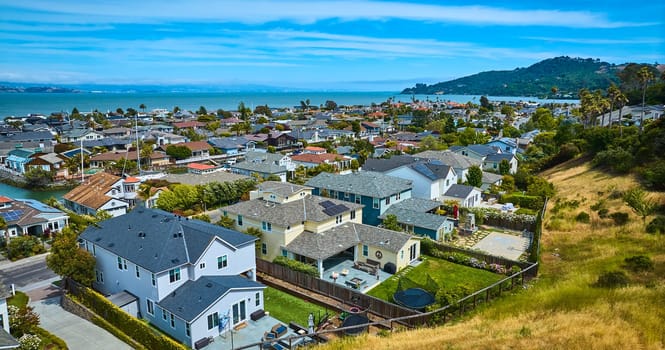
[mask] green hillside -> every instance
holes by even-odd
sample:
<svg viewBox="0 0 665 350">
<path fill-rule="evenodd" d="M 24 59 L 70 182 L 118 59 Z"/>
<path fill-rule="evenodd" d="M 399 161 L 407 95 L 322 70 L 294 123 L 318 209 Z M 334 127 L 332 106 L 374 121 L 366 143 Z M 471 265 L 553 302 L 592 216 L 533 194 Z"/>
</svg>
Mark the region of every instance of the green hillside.
<svg viewBox="0 0 665 350">
<path fill-rule="evenodd" d="M 563 56 L 541 61 L 526 68 L 519 68 L 509 71 L 488 71 L 457 79 L 432 85 L 418 84 L 414 87 L 402 90 L 402 94 L 439 94 L 460 95 L 464 94 L 477 95 L 506 96 L 527 96 L 571 98 L 576 98 L 579 90 L 584 87 L 590 90 L 607 88 L 612 81 L 618 84 L 619 80 L 615 73 L 622 67 L 595 59 L 572 58 Z M 552 86 L 558 89 L 556 96 L 552 92 Z"/>
</svg>

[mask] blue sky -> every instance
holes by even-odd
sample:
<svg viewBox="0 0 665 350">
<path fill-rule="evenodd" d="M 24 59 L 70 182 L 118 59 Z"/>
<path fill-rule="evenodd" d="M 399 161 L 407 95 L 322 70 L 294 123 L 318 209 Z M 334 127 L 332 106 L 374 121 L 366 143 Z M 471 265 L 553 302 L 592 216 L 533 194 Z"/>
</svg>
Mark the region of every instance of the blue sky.
<svg viewBox="0 0 665 350">
<path fill-rule="evenodd" d="M 502 1 L 322 1 L 300 0 L 273 1 L 151 0 L 84 1 L 76 0 L 0 0 L 0 81 L 47 83 L 160 84 L 259 85 L 324 89 L 396 90 L 421 82 L 433 83 L 488 70 L 502 70 L 528 66 L 543 59 L 557 56 L 592 57 L 614 63 L 634 62 L 665 63 L 665 1 Z"/>
</svg>

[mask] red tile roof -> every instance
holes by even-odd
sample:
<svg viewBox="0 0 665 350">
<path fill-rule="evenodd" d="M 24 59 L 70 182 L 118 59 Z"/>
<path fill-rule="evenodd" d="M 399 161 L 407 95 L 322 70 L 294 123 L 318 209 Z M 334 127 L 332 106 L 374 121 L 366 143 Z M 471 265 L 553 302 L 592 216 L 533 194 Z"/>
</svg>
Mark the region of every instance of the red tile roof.
<svg viewBox="0 0 665 350">
<path fill-rule="evenodd" d="M 190 168 L 196 170 L 205 170 L 214 169 L 215 167 L 211 165 L 196 163 L 190 163 L 189 165 L 188 163 L 188 168 Z"/>
<path fill-rule="evenodd" d="M 124 182 L 127 183 L 135 183 L 140 182 L 140 179 L 136 177 L 130 177 L 132 176 L 125 178 Z"/>
<path fill-rule="evenodd" d="M 188 148 L 192 151 L 197 151 L 201 150 L 210 149 L 212 148 L 207 142 L 203 141 L 193 141 L 195 142 L 190 142 L 175 144 L 178 146 L 184 146 Z"/>
<path fill-rule="evenodd" d="M 4 196 L 0 196 L 0 203 L 8 203 L 13 201 L 13 200 L 9 198 Z"/>
</svg>

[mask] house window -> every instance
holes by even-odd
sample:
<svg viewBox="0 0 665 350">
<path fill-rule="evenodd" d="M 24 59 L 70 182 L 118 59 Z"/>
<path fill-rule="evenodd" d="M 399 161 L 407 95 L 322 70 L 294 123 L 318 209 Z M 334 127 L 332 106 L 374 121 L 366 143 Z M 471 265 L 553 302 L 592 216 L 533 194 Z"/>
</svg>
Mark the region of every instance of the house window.
<svg viewBox="0 0 665 350">
<path fill-rule="evenodd" d="M 272 226 L 270 222 L 267 222 L 263 221 L 262 224 L 262 230 L 270 232 L 272 230 Z"/>
<path fill-rule="evenodd" d="M 368 247 L 367 245 L 363 245 L 362 249 L 363 249 L 362 251 L 362 255 L 366 257 L 369 255 L 368 251 Z"/>
<path fill-rule="evenodd" d="M 140 269 L 138 265 L 136 265 L 135 268 L 135 272 L 136 278 L 140 278 Z"/>
<path fill-rule="evenodd" d="M 281 249 L 281 252 L 283 257 L 287 257 L 288 255 L 288 253 L 286 249 Z"/>
<path fill-rule="evenodd" d="M 171 283 L 173 283 L 180 280 L 181 277 L 180 272 L 180 268 L 177 268 L 169 270 L 169 278 Z"/>
<path fill-rule="evenodd" d="M 218 269 L 220 269 L 224 268 L 228 266 L 228 256 L 226 255 L 224 255 L 219 257 L 218 256 L 217 261 Z"/>
<path fill-rule="evenodd" d="M 360 204 L 361 202 L 361 196 L 359 194 L 355 194 L 355 203 Z"/>
<path fill-rule="evenodd" d="M 170 317 L 170 324 L 173 329 L 175 329 L 175 319 L 173 314 L 171 312 Z"/>
<path fill-rule="evenodd" d="M 104 282 L 103 272 L 101 271 L 95 270 L 96 274 L 96 281 L 103 284 Z"/>
<path fill-rule="evenodd" d="M 205 262 L 201 262 L 203 263 L 200 263 L 199 268 L 201 269 L 205 269 L 206 265 Z"/>
<path fill-rule="evenodd" d="M 398 200 L 400 200 L 401 194 L 398 192 L 395 197 L 396 202 Z"/>
<path fill-rule="evenodd" d="M 345 192 L 344 195 L 344 199 L 348 201 L 350 197 L 350 193 L 349 192 Z"/>
<path fill-rule="evenodd" d="M 156 286 L 156 278 L 154 273 L 151 273 L 151 282 L 152 286 Z"/>
<path fill-rule="evenodd" d="M 391 196 L 388 196 L 385 201 L 386 205 L 389 205 L 390 204 Z"/>
<path fill-rule="evenodd" d="M 338 215 L 337 217 L 336 215 L 336 224 L 338 224 L 342 222 L 342 215 Z"/>
<path fill-rule="evenodd" d="M 402 249 L 400 252 L 400 259 L 403 259 L 404 257 L 404 252 Z"/>
<path fill-rule="evenodd" d="M 211 330 L 219 325 L 219 317 L 217 312 L 207 316 L 208 326 L 208 330 Z"/>
<path fill-rule="evenodd" d="M 261 243 L 261 251 L 262 255 L 267 255 L 267 247 L 266 243 Z"/>
<path fill-rule="evenodd" d="M 118 269 L 121 270 L 123 269 L 122 258 L 118 256 L 117 259 Z"/>
<path fill-rule="evenodd" d="M 354 210 L 350 212 L 350 219 L 352 220 L 356 218 L 356 211 Z"/>
<path fill-rule="evenodd" d="M 379 207 L 379 199 L 377 198 L 373 198 L 373 206 L 372 204 L 373 209 L 378 209 Z"/>
<path fill-rule="evenodd" d="M 148 299 L 146 299 L 147 307 L 147 313 L 154 316 L 154 304 L 152 300 Z"/>
<path fill-rule="evenodd" d="M 260 292 L 256 292 L 255 295 L 255 306 L 260 306 Z"/>
<path fill-rule="evenodd" d="M 238 215 L 237 222 L 238 222 L 238 226 L 242 226 L 243 224 L 243 219 L 242 215 Z"/>
<path fill-rule="evenodd" d="M 185 325 L 186 336 L 189 337 L 191 337 L 191 328 L 190 323 L 186 322 Z"/>
<path fill-rule="evenodd" d="M 167 312 L 166 310 L 162 308 L 162 317 L 165 322 L 167 319 Z"/>
<path fill-rule="evenodd" d="M 4 328 L 4 315 L 2 314 L 0 314 L 0 328 Z"/>
<path fill-rule="evenodd" d="M 329 197 L 332 198 L 336 198 L 336 191 L 332 190 L 331 189 Z"/>
</svg>

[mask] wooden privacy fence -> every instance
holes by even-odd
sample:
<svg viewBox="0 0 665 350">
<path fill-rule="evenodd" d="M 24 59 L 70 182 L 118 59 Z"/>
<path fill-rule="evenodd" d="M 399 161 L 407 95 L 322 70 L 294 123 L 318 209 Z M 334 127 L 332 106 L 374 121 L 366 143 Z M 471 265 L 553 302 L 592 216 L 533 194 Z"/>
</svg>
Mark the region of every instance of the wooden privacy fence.
<svg viewBox="0 0 665 350">
<path fill-rule="evenodd" d="M 284 266 L 275 264 L 266 260 L 256 259 L 256 265 L 257 271 L 298 286 L 313 292 L 329 297 L 338 301 L 343 304 L 348 304 L 357 306 L 383 318 L 393 318 L 418 314 L 421 312 L 399 306 L 374 297 L 359 292 L 341 285 L 323 280 L 304 273 L 292 270 Z"/>
</svg>

